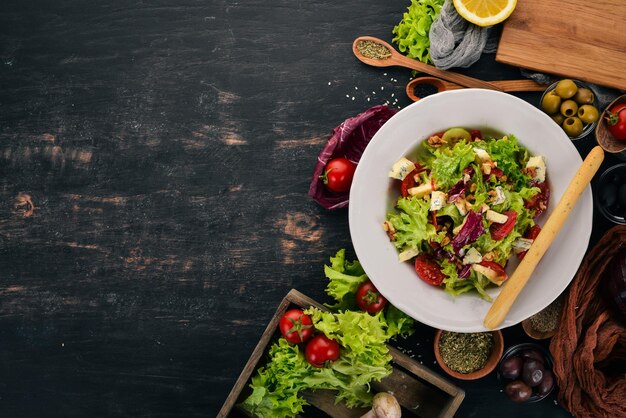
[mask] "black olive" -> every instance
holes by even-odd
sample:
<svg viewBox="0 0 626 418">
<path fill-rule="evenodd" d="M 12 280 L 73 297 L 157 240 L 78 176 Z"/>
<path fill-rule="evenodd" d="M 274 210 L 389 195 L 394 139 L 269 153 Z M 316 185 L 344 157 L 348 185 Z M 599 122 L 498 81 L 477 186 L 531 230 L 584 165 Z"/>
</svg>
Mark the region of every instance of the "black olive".
<svg viewBox="0 0 626 418">
<path fill-rule="evenodd" d="M 533 359 L 529 359 L 524 362 L 522 377 L 523 381 L 532 387 L 538 386 L 542 382 L 545 370 L 542 363 Z"/>
<path fill-rule="evenodd" d="M 515 380 L 507 384 L 505 388 L 505 392 L 508 397 L 512 400 L 516 402 L 524 402 L 531 398 L 532 393 L 532 389 L 524 382 L 519 380 Z"/>
<path fill-rule="evenodd" d="M 540 362 L 543 366 L 544 362 L 544 357 L 542 353 L 537 350 L 531 349 L 527 349 L 529 350 L 524 350 L 521 355 L 524 360 L 524 361 L 531 360 L 531 359 Z"/>
<path fill-rule="evenodd" d="M 554 378 L 552 372 L 548 370 L 547 369 L 544 373 L 542 382 L 537 386 L 537 393 L 541 396 L 543 396 L 549 393 L 552 389 L 554 385 Z"/>
<path fill-rule="evenodd" d="M 508 379 L 517 379 L 521 375 L 523 363 L 522 358 L 517 356 L 513 356 L 503 360 L 500 366 L 500 372 L 503 378 Z"/>
</svg>

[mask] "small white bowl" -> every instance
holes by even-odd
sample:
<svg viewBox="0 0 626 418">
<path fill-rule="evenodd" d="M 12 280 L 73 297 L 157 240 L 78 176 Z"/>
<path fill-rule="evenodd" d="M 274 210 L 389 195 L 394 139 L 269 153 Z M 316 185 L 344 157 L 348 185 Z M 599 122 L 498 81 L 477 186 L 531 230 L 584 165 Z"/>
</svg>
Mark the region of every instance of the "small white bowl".
<svg viewBox="0 0 626 418">
<path fill-rule="evenodd" d="M 488 128 L 507 134 L 512 134 L 535 155 L 542 155 L 546 158 L 548 178 L 551 188 L 551 200 L 547 211 L 539 219 L 539 224 L 543 224 L 560 198 L 582 161 L 575 147 L 562 129 L 540 110 L 515 96 L 499 92 L 479 89 L 463 89 L 431 95 L 407 107 L 391 118 L 376 134 L 366 149 L 358 165 L 351 188 L 349 210 L 350 231 L 356 254 L 369 277 L 384 296 L 394 305 L 418 321 L 439 329 L 458 332 L 478 332 L 487 330 L 482 323 L 491 304 L 471 292 L 455 299 L 441 288 L 430 286 L 418 278 L 411 264 L 398 262 L 398 253 L 381 226 L 399 193 L 397 181 L 389 178 L 388 173 L 393 163 L 415 149 L 421 141 L 433 134 L 451 127 Z M 565 289 L 574 276 L 587 248 L 592 227 L 593 207 L 591 187 L 587 187 L 562 229 L 500 327 L 504 328 L 517 324 L 546 307 Z M 516 257 L 512 257 L 507 268 L 509 276 L 517 265 Z M 498 295 L 500 288 L 493 286 L 487 291 L 493 299 Z"/>
</svg>

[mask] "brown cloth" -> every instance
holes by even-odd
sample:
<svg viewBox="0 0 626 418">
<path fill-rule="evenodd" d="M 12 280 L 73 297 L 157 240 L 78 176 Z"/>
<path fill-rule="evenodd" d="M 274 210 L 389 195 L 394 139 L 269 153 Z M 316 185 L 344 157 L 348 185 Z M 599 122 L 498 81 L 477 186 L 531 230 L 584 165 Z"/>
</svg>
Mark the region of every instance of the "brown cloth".
<svg viewBox="0 0 626 418">
<path fill-rule="evenodd" d="M 561 404 L 576 417 L 626 417 L 626 327 L 617 322 L 613 313 L 602 298 L 600 284 L 604 277 L 607 267 L 622 243 L 626 243 L 626 225 L 621 225 L 612 228 L 586 256 L 571 286 L 560 320 L 560 325 L 550 344 L 550 350 L 554 358 L 554 372 L 559 388 L 558 398 Z"/>
</svg>

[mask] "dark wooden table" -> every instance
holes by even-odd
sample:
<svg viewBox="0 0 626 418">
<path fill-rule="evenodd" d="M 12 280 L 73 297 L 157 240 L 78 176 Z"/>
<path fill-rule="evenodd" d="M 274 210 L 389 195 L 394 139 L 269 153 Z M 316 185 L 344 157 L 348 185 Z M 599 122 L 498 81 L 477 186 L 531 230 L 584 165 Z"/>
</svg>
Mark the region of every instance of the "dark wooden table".
<svg viewBox="0 0 626 418">
<path fill-rule="evenodd" d="M 0 416 L 23 417 L 62 416 L 215 416 L 280 300 L 292 287 L 324 302 L 323 263 L 341 247 L 351 248 L 346 211 L 326 212 L 305 196 L 316 158 L 332 127 L 375 104 L 409 105 L 403 89 L 411 73 L 401 69 L 380 70 L 364 66 L 351 55 L 351 42 L 357 35 L 370 34 L 390 40 L 392 27 L 401 17 L 409 1 L 382 2 L 181 0 L 29 1 L 3 0 L 0 11 Z M 551 417 L 568 415 L 550 399 L 534 405 L 517 406 L 505 399 L 494 376 L 472 383 L 456 382 L 468 392 L 458 415 L 480 417 L 514 414 Z M 437 371 L 431 348 L 433 329 L 420 326 L 415 340 L 399 343 Z M 519 78 L 517 69 L 496 64 L 488 55 L 466 73 L 485 79 Z M 506 346 L 525 339 L 519 328 L 505 331 Z M 593 242 L 609 225 L 596 218 Z M 594 143 L 591 138 L 576 145 L 584 155 Z M 536 104 L 539 94 L 519 95 Z"/>
</svg>

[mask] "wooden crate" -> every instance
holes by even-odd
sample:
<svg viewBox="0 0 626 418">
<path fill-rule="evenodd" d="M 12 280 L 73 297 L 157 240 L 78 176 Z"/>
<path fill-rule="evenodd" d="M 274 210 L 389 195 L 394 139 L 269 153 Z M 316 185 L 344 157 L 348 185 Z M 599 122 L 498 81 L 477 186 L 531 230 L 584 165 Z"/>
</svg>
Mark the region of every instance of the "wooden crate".
<svg viewBox="0 0 626 418">
<path fill-rule="evenodd" d="M 385 391 L 392 392 L 402 407 L 404 416 L 415 416 L 424 418 L 453 417 L 465 396 L 464 391 L 389 345 L 393 369 L 392 374 L 378 382 L 371 383 L 375 392 Z M 250 415 L 237 406 L 251 393 L 249 386 L 251 377 L 258 367 L 264 364 L 264 356 L 270 343 L 276 338 L 278 325 L 281 316 L 289 309 L 295 307 L 303 309 L 313 306 L 323 310 L 327 310 L 321 305 L 293 288 L 282 301 L 225 402 L 219 413 L 217 418 L 234 417 L 246 417 Z M 350 409 L 341 404 L 334 404 L 335 393 L 330 390 L 316 390 L 301 394 L 311 405 L 305 414 L 317 417 L 323 415 L 320 411 L 332 417 L 341 418 L 358 418 L 368 410 L 365 408 Z"/>
</svg>

